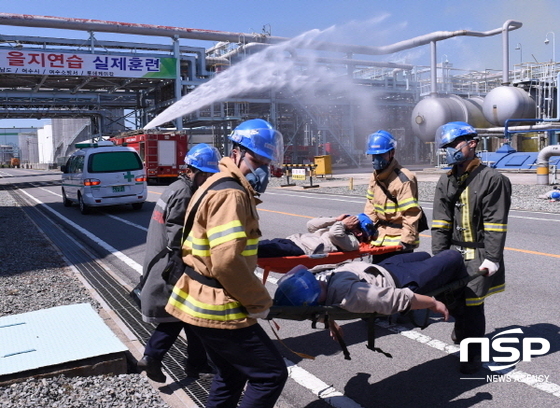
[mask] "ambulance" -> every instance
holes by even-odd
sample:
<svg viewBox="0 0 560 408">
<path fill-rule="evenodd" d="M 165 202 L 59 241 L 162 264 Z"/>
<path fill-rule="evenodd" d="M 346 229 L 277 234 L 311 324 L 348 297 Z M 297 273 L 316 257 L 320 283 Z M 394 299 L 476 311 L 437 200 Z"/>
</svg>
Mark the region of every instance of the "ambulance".
<svg viewBox="0 0 560 408">
<path fill-rule="evenodd" d="M 64 207 L 69 207 L 77 203 L 82 214 L 88 214 L 92 208 L 130 204 L 134 210 L 140 210 L 147 198 L 147 186 L 145 170 L 140 156 L 133 148 L 118 146 L 109 141 L 100 141 L 96 143 L 82 143 L 76 144 L 77 151 L 70 156 L 65 165 L 61 166 L 62 176 L 62 194 Z"/>
</svg>

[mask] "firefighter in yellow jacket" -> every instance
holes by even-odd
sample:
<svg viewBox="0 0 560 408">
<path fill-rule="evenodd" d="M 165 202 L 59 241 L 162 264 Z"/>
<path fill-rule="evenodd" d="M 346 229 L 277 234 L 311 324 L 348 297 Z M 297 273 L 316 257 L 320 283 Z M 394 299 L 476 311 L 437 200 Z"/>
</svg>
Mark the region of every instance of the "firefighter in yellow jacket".
<svg viewBox="0 0 560 408">
<path fill-rule="evenodd" d="M 176 284 L 165 310 L 173 316 L 192 325 L 193 330 L 202 340 L 209 356 L 217 371 L 212 384 L 206 407 L 236 407 L 244 388 L 243 407 L 273 407 L 281 392 L 287 379 L 287 370 L 281 354 L 255 319 L 267 317 L 272 301 L 266 288 L 255 274 L 258 242 L 261 235 L 256 205 L 261 202 L 257 197 L 266 187 L 269 165 L 272 160 L 280 161 L 283 150 L 282 136 L 266 120 L 254 119 L 241 123 L 230 136 L 233 146 L 230 157 L 223 158 L 219 164 L 220 172 L 212 176 L 197 191 L 191 200 L 187 214 L 192 210 L 193 205 L 202 197 L 189 234 L 183 243 L 183 259 L 188 268 Z"/>
<path fill-rule="evenodd" d="M 376 225 L 378 233 L 376 238 L 372 241 L 372 245 L 379 246 L 391 246 L 402 245 L 404 250 L 412 250 L 418 247 L 419 243 L 418 223 L 422 215 L 422 211 L 418 203 L 418 190 L 416 176 L 410 171 L 400 165 L 394 156 L 397 143 L 393 136 L 388 131 L 380 130 L 368 136 L 366 155 L 373 155 L 373 170 L 367 192 L 364 212 Z"/>
</svg>

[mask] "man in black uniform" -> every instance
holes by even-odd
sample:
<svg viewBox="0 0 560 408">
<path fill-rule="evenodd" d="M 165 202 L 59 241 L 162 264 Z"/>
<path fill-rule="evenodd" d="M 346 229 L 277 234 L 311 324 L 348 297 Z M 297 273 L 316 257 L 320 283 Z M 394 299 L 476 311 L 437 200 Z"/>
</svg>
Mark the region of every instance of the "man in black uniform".
<svg viewBox="0 0 560 408">
<path fill-rule="evenodd" d="M 218 163 L 221 157 L 217 149 L 205 144 L 199 144 L 189 150 L 185 158 L 186 170 L 179 178 L 166 189 L 156 204 L 149 224 L 143 270 L 144 284 L 141 293 L 141 305 L 142 317 L 145 322 L 158 324 L 146 345 L 143 358 L 138 362 L 139 371 L 145 370 L 149 378 L 157 382 L 165 382 L 166 378 L 161 368 L 162 359 L 178 337 L 183 328 L 187 336 L 188 345 L 187 350 L 188 355 L 185 371 L 189 377 L 197 377 L 201 374 L 211 373 L 212 369 L 208 363 L 205 349 L 199 338 L 190 331 L 189 325 L 169 315 L 164 309 L 173 288 L 161 277 L 168 261 L 169 249 L 180 248 L 186 210 L 193 193 L 211 174 L 219 172 Z"/>
<path fill-rule="evenodd" d="M 497 171 L 482 164 L 475 152 L 478 141 L 476 129 L 464 122 L 450 122 L 440 127 L 436 134 L 436 146 L 447 149 L 447 161 L 452 167 L 448 173 L 441 176 L 437 184 L 434 199 L 432 229 L 432 251 L 434 255 L 444 250 L 453 248 L 461 252 L 469 275 L 483 274 L 470 282 L 466 289 L 464 312 L 455 315 L 456 321 L 452 339 L 458 344 L 467 337 L 484 337 L 485 331 L 484 300 L 488 296 L 505 290 L 505 272 L 503 258 L 512 188 L 509 179 Z M 465 374 L 475 373 L 481 368 L 480 344 L 470 348 L 468 361 L 460 363 L 460 371 Z"/>
</svg>

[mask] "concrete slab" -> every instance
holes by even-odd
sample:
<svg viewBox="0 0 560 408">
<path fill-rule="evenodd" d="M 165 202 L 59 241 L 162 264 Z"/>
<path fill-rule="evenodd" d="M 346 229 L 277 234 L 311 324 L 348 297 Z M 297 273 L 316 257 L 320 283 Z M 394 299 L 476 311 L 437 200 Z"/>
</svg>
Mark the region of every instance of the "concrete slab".
<svg viewBox="0 0 560 408">
<path fill-rule="evenodd" d="M 0 381 L 18 376 L 18 373 L 48 372 L 48 367 L 60 372 L 67 364 L 66 368 L 82 367 L 79 375 L 84 375 L 83 367 L 88 365 L 99 366 L 105 360 L 113 361 L 108 369 L 113 372 L 124 362 L 124 372 L 126 372 L 126 356 L 127 348 L 106 325 L 89 303 L 55 307 L 17 315 L 0 317 Z M 99 374 L 98 368 L 94 374 Z M 123 371 L 120 367 L 116 371 Z"/>
</svg>

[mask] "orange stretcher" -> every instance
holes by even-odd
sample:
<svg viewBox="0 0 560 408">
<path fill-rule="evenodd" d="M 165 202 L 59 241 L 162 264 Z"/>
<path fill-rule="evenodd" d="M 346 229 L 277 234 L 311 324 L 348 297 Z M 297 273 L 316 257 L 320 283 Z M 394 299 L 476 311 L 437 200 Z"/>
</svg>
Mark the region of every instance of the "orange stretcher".
<svg viewBox="0 0 560 408">
<path fill-rule="evenodd" d="M 336 252 L 321 254 L 294 256 L 259 258 L 257 263 L 263 270 L 263 283 L 266 281 L 270 272 L 286 273 L 298 265 L 302 265 L 309 268 L 325 264 L 337 264 L 348 260 L 384 254 L 401 250 L 403 248 L 399 245 L 395 246 L 371 246 L 367 243 L 361 243 L 359 249 L 354 251 L 340 252 Z"/>
</svg>

